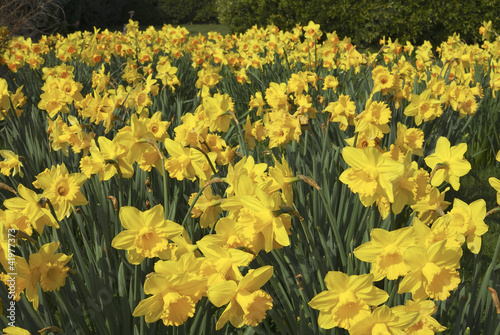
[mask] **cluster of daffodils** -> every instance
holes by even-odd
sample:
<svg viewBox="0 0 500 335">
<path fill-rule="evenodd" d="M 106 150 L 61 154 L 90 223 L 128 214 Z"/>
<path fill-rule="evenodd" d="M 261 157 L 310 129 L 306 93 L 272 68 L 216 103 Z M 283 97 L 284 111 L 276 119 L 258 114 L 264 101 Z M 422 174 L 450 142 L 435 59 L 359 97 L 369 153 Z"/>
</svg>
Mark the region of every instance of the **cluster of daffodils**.
<svg viewBox="0 0 500 335">
<path fill-rule="evenodd" d="M 445 330 L 432 316 L 436 308 L 434 302 L 427 300 L 419 301 L 407 300 L 405 306 L 398 306 L 390 308 L 385 305 L 379 306 L 390 298 L 386 292 L 372 285 L 374 280 L 373 274 L 355 275 L 350 276 L 338 271 L 331 271 L 324 277 L 327 290 L 320 293 L 308 303 L 311 307 L 320 311 L 318 322 L 321 327 L 327 329 L 337 327 L 348 329 L 350 334 L 356 335 L 367 334 L 404 334 L 433 333 Z"/>
<path fill-rule="evenodd" d="M 295 176 L 284 157 L 272 165 L 256 162 L 254 152 L 287 148 L 287 144 L 300 141 L 318 117 L 328 120 L 322 128 L 338 127 L 346 136 L 342 157 L 349 167 L 340 175 L 340 181 L 348 186 L 364 206 L 377 206 L 382 217 L 400 213 L 408 206 L 416 213 L 412 226 L 390 231 L 375 228 L 370 232 L 371 240 L 356 248 L 353 255 L 372 266 L 369 274 L 349 275 L 333 270 L 324 277 L 327 289 L 312 299 L 308 305 L 320 311 L 318 323 L 322 328 L 347 328 L 351 334 L 435 333 L 446 329 L 431 317 L 436 308 L 433 300 L 445 300 L 461 281 L 458 273 L 463 243 L 476 255 L 481 248 L 482 235 L 486 233 L 486 203 L 481 199 L 468 204 L 456 198 L 449 212 L 442 184 L 446 182 L 457 191 L 471 166 L 464 157 L 468 146 L 464 143 L 453 146 L 445 136 L 437 139 L 434 153 L 425 157 L 423 125 L 452 112 L 462 118 L 474 116 L 486 91 L 477 80 L 476 71 L 487 75 L 492 96 L 500 89 L 500 37 L 491 42 L 491 24 L 484 24 L 480 31 L 484 39 L 483 45 L 467 45 L 455 34 L 437 48 L 438 62 L 428 41 L 419 47 L 383 38 L 381 52 L 361 54 L 347 37 L 341 40 L 335 32 L 324 34 L 314 22 L 286 33 L 273 26 L 254 28 L 239 36 L 214 34 L 190 36 L 186 29 L 167 25 L 158 31 L 152 27 L 140 32 L 137 22 L 130 21 L 124 33 L 99 31 L 42 37 L 37 43 L 21 37 L 14 38 L 0 60 L 13 74 L 29 69 L 37 74 L 41 94 L 29 102 L 46 123 L 47 142 L 52 150 L 77 159 L 79 172 L 70 172 L 63 162 L 39 172 L 32 184 L 37 192 L 19 183 L 13 192 L 18 196 L 5 200 L 0 211 L 0 262 L 5 270 L 9 268 L 7 237 L 13 231 L 13 240 L 30 239 L 48 226 L 58 229 L 61 221 L 89 202 L 81 189 L 87 179 L 133 178 L 138 169 L 178 181 L 192 181 L 199 192 L 185 195 L 192 215 L 206 235 L 193 242 L 182 224 L 167 220 L 162 204 L 144 210 L 124 205 L 118 211 L 122 231 L 112 238 L 112 247 L 126 252 L 128 262 L 138 266 L 147 259 L 154 259 L 154 271 L 145 279 L 144 293 L 149 296 L 137 304 L 132 314 L 150 323 L 161 320 L 166 326 L 179 326 L 195 315 L 197 302 L 205 298 L 222 311 L 216 325 L 217 331 L 229 322 L 235 327 L 259 325 L 273 305 L 272 296 L 261 288 L 273 277 L 273 266 L 252 267 L 259 254 L 290 246 L 292 216 L 303 219 L 294 208 L 293 183 L 302 180 L 319 189 L 309 177 Z M 58 242 L 46 243 L 27 259 L 17 256 L 16 300 L 22 292 L 37 310 L 40 292 L 54 292 L 66 284 L 72 256 L 57 252 Z M 7 80 L 0 78 L 0 122 L 23 116 L 28 94 L 23 85 L 9 91 Z M 196 89 L 191 112 L 181 111 L 176 119 L 165 119 L 168 98 L 188 85 Z M 400 280 L 398 292 L 413 294 L 404 306 L 386 307 L 389 294 L 373 285 L 383 279 Z M 348 71 L 356 74 L 370 69 L 364 101 L 339 83 Z M 1 150 L 0 172 L 6 176 L 23 176 L 24 158 L 10 150 Z M 220 86 L 226 82 L 250 92 L 244 106 Z M 263 80 L 272 66 L 280 67 L 288 78 Z M 187 58 L 197 79 L 189 81 L 178 65 Z M 91 78 L 79 78 L 76 64 L 93 69 Z M 384 148 L 381 142 L 392 130 L 395 141 Z M 407 118 L 405 124 L 394 121 L 394 108 Z M 500 181 L 492 177 L 489 184 L 497 190 L 500 206 Z M 423 157 L 426 166 L 419 166 L 413 156 Z M 23 331 L 9 327 L 3 332 L 15 334 Z M 4 272 L 0 277 L 6 284 L 11 278 Z"/>
<path fill-rule="evenodd" d="M 456 198 L 450 211 L 444 212 L 450 203 L 445 201 L 437 187 L 446 181 L 458 190 L 460 178 L 469 172 L 470 165 L 463 156 L 467 148 L 464 143 L 452 147 L 446 138 L 442 137 L 437 140 L 435 152 L 424 159 L 432 171 L 431 175 L 423 169 L 417 169 L 417 165 L 405 155 L 402 162 L 389 151 L 385 152 L 379 147 L 367 147 L 363 149 L 351 147 L 343 148 L 343 157 L 350 167 L 341 174 L 340 180 L 348 185 L 353 192 L 358 193 L 361 201 L 367 207 L 377 202 L 382 215 L 386 217 L 391 209 L 396 215 L 407 204 L 417 213 L 411 226 L 390 231 L 376 228 L 370 232 L 371 240 L 356 248 L 353 253 L 358 259 L 371 264 L 370 275 L 349 276 L 339 272 L 330 272 L 325 279 L 328 290 L 320 293 L 309 303 L 311 307 L 320 310 L 319 325 L 324 328 L 338 327 L 348 329 L 351 334 L 361 334 L 378 331 L 414 333 L 425 332 L 430 333 L 439 332 L 445 329 L 431 317 L 436 309 L 432 300 L 446 300 L 460 283 L 459 269 L 463 243 L 476 255 L 481 250 L 481 236 L 489 230 L 484 221 L 487 214 L 485 201 L 481 199 L 468 204 Z M 411 293 L 413 300 L 406 301 L 406 306 L 387 307 L 382 306 L 370 311 L 370 306 L 375 307 L 387 301 L 388 295 L 372 286 L 372 283 L 384 279 L 393 280 L 400 279 L 398 294 Z M 498 179 L 490 178 L 491 185 L 498 190 Z"/>
<path fill-rule="evenodd" d="M 419 129 L 406 127 L 398 122 L 396 142 L 387 149 L 380 148 L 381 138 L 390 131 L 389 124 L 392 112 L 384 102 L 374 102 L 370 99 L 379 91 L 384 95 L 391 94 L 398 109 L 402 97 L 410 102 L 404 110 L 404 115 L 413 116 L 417 126 L 441 116 L 448 106 L 459 113 L 460 118 L 474 114 L 477 108 L 477 98 L 482 98 L 482 90 L 478 85 L 472 86 L 473 77 L 463 69 L 472 60 L 462 55 L 461 62 L 450 65 L 450 76 L 460 75 L 462 86 L 455 81 L 450 84 L 434 75 L 421 95 L 413 94 L 398 83 L 399 74 L 411 78 L 419 74 L 412 71 L 405 73 L 397 66 L 390 71 L 380 65 L 372 71 L 374 88 L 363 112 L 357 116 L 349 97 L 341 96 L 337 102 L 331 103 L 326 110 L 331 114 L 331 121 L 338 122 L 341 129 L 346 129 L 348 125 L 354 125 L 356 136 L 347 141 L 350 146 L 343 149 L 342 155 L 349 168 L 342 173 L 340 180 L 359 196 L 360 201 L 366 206 L 377 205 L 384 219 L 391 211 L 398 215 L 407 204 L 416 214 L 412 226 L 391 231 L 375 228 L 370 232 L 371 240 L 356 248 L 353 253 L 358 259 L 371 264 L 370 275 L 350 276 L 340 272 L 330 272 L 325 278 L 327 290 L 320 293 L 310 301 L 309 305 L 320 311 L 318 322 L 323 329 L 337 327 L 348 329 L 350 334 L 381 333 L 436 333 L 446 329 L 431 317 L 437 308 L 432 300 L 446 300 L 460 283 L 459 269 L 463 243 L 476 255 L 481 250 L 481 236 L 489 230 L 484 220 L 487 215 L 486 202 L 481 199 L 468 204 L 456 198 L 450 211 L 444 212 L 450 204 L 438 188 L 446 181 L 457 191 L 460 186 L 460 179 L 470 171 L 471 166 L 464 156 L 468 146 L 464 143 L 452 147 L 446 137 L 440 137 L 435 146 L 435 152 L 424 159 L 431 173 L 419 167 L 412 159 L 412 155 L 423 156 L 424 133 Z M 406 305 L 389 308 L 385 305 L 379 306 L 387 300 L 389 295 L 371 285 L 385 278 L 392 280 L 400 279 L 398 294 L 411 293 L 413 300 L 407 300 Z M 445 57 L 456 57 L 456 49 L 442 47 L 441 51 Z M 498 191 L 500 183 L 492 177 L 489 184 Z M 417 66 L 419 58 L 423 63 L 425 58 L 417 57 Z"/>
<path fill-rule="evenodd" d="M 10 116 L 10 113 L 14 113 L 15 115 L 20 116 L 23 110 L 23 106 L 24 106 L 27 100 L 25 96 L 22 91 L 23 87 L 22 86 L 18 87 L 16 91 L 12 92 L 8 90 L 8 83 L 4 78 L 0 78 L 0 121 L 4 120 L 5 118 Z"/>
<path fill-rule="evenodd" d="M 290 208 L 285 204 L 293 199 L 291 184 L 300 178 L 293 177 L 285 160 L 272 168 L 263 163 L 257 164 L 249 157 L 230 167 L 226 177 L 214 179 L 203 187 L 198 194 L 193 194 L 190 199 L 193 217 L 200 217 L 201 228 L 214 227 L 214 233 L 192 243 L 183 227 L 177 223 L 164 219 L 164 210 L 161 204 L 143 212 L 133 207 L 121 207 L 120 220 L 125 229 L 113 239 L 112 244 L 114 248 L 127 250 L 127 256 L 130 263 L 139 264 L 146 258 L 161 258 L 155 264 L 153 274 L 145 281 L 144 292 L 152 296 L 140 302 L 134 312 L 134 316 L 145 316 L 147 322 L 154 322 L 160 319 L 167 325 L 180 325 L 194 315 L 196 303 L 205 296 L 217 307 L 227 305 L 216 326 L 220 330 L 228 321 L 235 327 L 246 325 L 255 326 L 265 318 L 265 312 L 272 308 L 272 297 L 260 288 L 271 278 L 273 271 L 271 266 L 249 269 L 245 276 L 242 272 L 262 249 L 267 252 L 290 245 L 289 239 L 291 223 Z M 213 194 L 211 184 L 223 182 L 227 185 L 226 198 Z M 183 160 L 191 160 L 186 151 Z M 204 171 L 199 178 L 206 176 Z"/>
<path fill-rule="evenodd" d="M 471 168 L 470 164 L 463 156 L 468 146 L 463 143 L 452 147 L 446 137 L 440 137 L 436 144 L 435 152 L 425 158 L 425 162 L 432 171 L 431 173 L 424 169 L 418 167 L 417 163 L 411 160 L 412 151 L 409 147 L 420 149 L 423 141 L 423 135 L 420 130 L 408 129 L 403 125 L 397 128 L 402 130 L 390 151 L 385 151 L 378 146 L 368 146 L 364 148 L 346 147 L 342 153 L 343 158 L 350 167 L 341 174 L 340 180 L 349 186 L 352 192 L 357 193 L 363 205 L 368 206 L 376 203 L 384 219 L 392 209 L 394 214 L 399 214 L 406 205 L 411 206 L 417 213 L 418 218 L 429 224 L 435 219 L 438 212 L 446 209 L 447 203 L 437 187 L 447 181 L 456 191 L 460 187 L 459 178 L 467 174 Z M 405 138 L 406 134 L 409 144 L 405 146 Z"/>
<path fill-rule="evenodd" d="M 76 206 L 88 204 L 84 195 L 80 192 L 80 188 L 87 178 L 81 173 L 69 173 L 64 164 L 50 168 L 39 174 L 33 185 L 37 188 L 42 189 L 43 193 L 37 193 L 21 184 L 17 185 L 17 197 L 7 199 L 2 203 L 6 210 L 0 210 L 0 222 L 2 233 L 2 240 L 0 246 L 0 261 L 6 272 L 1 274 L 2 280 L 7 286 L 10 280 L 15 280 L 15 300 L 20 300 L 20 294 L 24 292 L 28 300 L 33 303 L 33 308 L 37 311 L 39 302 L 39 287 L 45 292 L 50 292 L 58 290 L 65 285 L 65 280 L 70 269 L 66 264 L 70 261 L 71 257 L 62 253 L 54 253 L 59 247 L 59 242 L 54 242 L 43 245 L 37 253 L 30 254 L 29 261 L 20 256 L 15 256 L 15 261 L 7 257 L 20 238 L 34 241 L 31 237 L 34 233 L 34 229 L 40 236 L 43 232 L 46 225 L 59 229 L 59 221 L 72 214 Z M 6 273 L 16 273 L 14 277 Z"/>
</svg>

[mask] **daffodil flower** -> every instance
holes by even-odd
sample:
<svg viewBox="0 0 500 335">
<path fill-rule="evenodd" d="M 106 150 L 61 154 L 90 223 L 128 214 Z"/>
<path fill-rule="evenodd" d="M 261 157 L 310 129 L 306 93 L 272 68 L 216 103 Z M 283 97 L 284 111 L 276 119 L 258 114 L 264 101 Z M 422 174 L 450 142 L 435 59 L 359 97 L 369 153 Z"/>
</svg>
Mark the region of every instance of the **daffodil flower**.
<svg viewBox="0 0 500 335">
<path fill-rule="evenodd" d="M 426 164 L 433 170 L 434 174 L 430 183 L 434 186 L 439 186 L 445 181 L 450 183 L 454 190 L 458 190 L 460 186 L 459 178 L 465 175 L 470 171 L 471 167 L 470 163 L 464 158 L 464 155 L 467 150 L 467 143 L 461 143 L 456 146 L 451 147 L 449 140 L 445 137 L 440 137 L 437 142 L 435 152 L 425 158 Z"/>
<path fill-rule="evenodd" d="M 272 299 L 269 294 L 260 289 L 271 277 L 273 273 L 273 266 L 265 266 L 254 270 L 250 270 L 244 278 L 238 283 L 232 280 L 221 282 L 209 288 L 207 294 L 210 301 L 217 307 L 228 304 L 226 308 L 220 317 L 216 325 L 216 330 L 221 329 L 229 320 L 234 327 L 239 328 L 245 325 L 252 326 L 257 326 L 265 317 L 266 311 L 272 309 Z"/>
<path fill-rule="evenodd" d="M 128 251 L 127 255 L 128 259 L 131 264 L 140 264 L 146 257 L 151 258 L 158 257 L 167 259 L 170 252 L 168 240 L 178 236 L 183 232 L 183 227 L 174 222 L 164 219 L 164 213 L 163 206 L 157 205 L 151 209 L 143 212 L 134 207 L 126 206 L 121 208 L 119 215 L 121 223 L 126 230 L 119 233 L 112 241 L 112 246 L 117 249 L 123 249 Z"/>
<path fill-rule="evenodd" d="M 74 206 L 79 206 L 87 204 L 88 202 L 84 195 L 80 192 L 80 188 L 87 179 L 85 175 L 81 173 L 69 173 L 64 163 L 62 165 L 52 166 L 50 171 L 41 173 L 37 177 L 37 183 L 44 191 L 42 196 L 48 198 L 54 207 L 58 220 L 62 220 L 65 216 L 69 216 L 74 209 Z"/>
<path fill-rule="evenodd" d="M 386 292 L 373 286 L 374 278 L 372 274 L 356 275 L 349 276 L 339 271 L 329 271 L 325 278 L 325 282 L 327 290 L 318 294 L 309 302 L 309 306 L 320 311 L 318 323 L 321 328 L 330 329 L 334 327 L 338 327 L 348 329 L 358 321 L 371 314 L 370 306 L 377 306 L 385 302 L 389 296 Z"/>
<path fill-rule="evenodd" d="M 364 149 L 345 147 L 342 152 L 343 158 L 350 167 L 341 174 L 339 180 L 348 185 L 352 192 L 359 194 L 361 202 L 366 206 L 370 206 L 380 195 L 385 196 L 391 203 L 394 202 L 393 189 L 392 181 L 398 178 L 403 174 L 404 168 L 403 164 L 383 156 L 377 148 L 371 147 Z"/>
<path fill-rule="evenodd" d="M 370 315 L 354 324 L 349 330 L 350 335 L 381 334 L 404 334 L 403 330 L 408 328 L 414 324 L 419 320 L 419 313 L 412 311 L 401 311 L 397 309 L 390 308 L 384 304 L 373 311 Z"/>
</svg>

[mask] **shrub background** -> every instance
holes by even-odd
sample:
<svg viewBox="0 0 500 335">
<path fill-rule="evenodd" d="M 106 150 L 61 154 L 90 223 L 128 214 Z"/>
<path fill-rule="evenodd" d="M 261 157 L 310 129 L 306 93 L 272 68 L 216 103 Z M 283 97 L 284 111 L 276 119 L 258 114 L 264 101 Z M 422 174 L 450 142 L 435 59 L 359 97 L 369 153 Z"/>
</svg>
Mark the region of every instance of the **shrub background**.
<svg viewBox="0 0 500 335">
<path fill-rule="evenodd" d="M 259 0 L 216 0 L 220 23 L 228 25 L 234 32 L 242 32 L 256 24 L 260 25 L 275 24 L 281 29 L 286 30 L 293 28 L 296 24 L 307 25 L 310 19 L 321 25 L 321 29 L 326 32 L 337 31 L 338 37 L 350 36 L 355 44 L 378 44 L 378 40 L 384 36 L 389 36 L 414 43 L 420 44 L 425 40 L 429 40 L 435 45 L 444 40 L 455 32 L 459 33 L 464 40 L 470 43 L 479 41 L 478 29 L 483 21 L 493 21 L 493 26 L 497 26 L 500 22 L 500 7 L 498 1 L 484 0 L 460 1 L 461 0 L 439 1 L 414 0 L 408 1 L 358 0 L 273 0 L 269 1 Z"/>
</svg>

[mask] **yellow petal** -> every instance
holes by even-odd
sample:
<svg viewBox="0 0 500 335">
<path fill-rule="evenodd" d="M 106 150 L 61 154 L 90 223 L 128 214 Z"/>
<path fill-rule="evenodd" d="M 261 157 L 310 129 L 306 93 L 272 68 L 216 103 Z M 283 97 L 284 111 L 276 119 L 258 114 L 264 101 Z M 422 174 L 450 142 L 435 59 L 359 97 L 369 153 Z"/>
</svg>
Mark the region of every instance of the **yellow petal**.
<svg viewBox="0 0 500 335">
<path fill-rule="evenodd" d="M 136 208 L 131 206 L 125 206 L 120 209 L 119 215 L 121 223 L 125 229 L 133 229 L 137 230 L 141 229 L 144 225 L 142 217 L 142 213 Z"/>
<path fill-rule="evenodd" d="M 236 282 L 229 280 L 230 281 L 221 282 L 217 284 L 210 287 L 207 292 L 208 298 L 216 307 L 220 307 L 230 302 L 231 299 L 235 296 L 237 288 Z"/>
<path fill-rule="evenodd" d="M 367 161 L 365 152 L 362 149 L 350 147 L 344 147 L 342 151 L 342 156 L 347 164 L 351 167 L 362 168 L 366 167 L 366 161 Z"/>
<path fill-rule="evenodd" d="M 155 322 L 160 319 L 163 312 L 163 301 L 160 295 L 156 296 L 152 296 L 139 302 L 139 303 L 135 309 L 132 316 L 137 317 L 145 315 L 146 317 L 146 321 L 150 323 Z"/>
<path fill-rule="evenodd" d="M 112 243 L 112 247 L 116 249 L 123 249 L 127 250 L 133 248 L 134 246 L 134 242 L 137 236 L 137 231 L 133 230 L 128 230 L 120 232 L 117 236 L 113 237 Z"/>
<path fill-rule="evenodd" d="M 238 285 L 238 289 L 244 289 L 249 292 L 253 292 L 261 287 L 272 277 L 273 273 L 273 266 L 264 266 L 257 269 L 249 271 L 246 276 L 242 279 Z"/>
<path fill-rule="evenodd" d="M 327 291 L 329 290 L 318 293 L 308 304 L 311 307 L 318 310 L 328 312 L 326 311 L 331 311 L 338 302 L 339 300 L 339 291 L 335 292 L 336 291 Z"/>
<path fill-rule="evenodd" d="M 29 331 L 21 328 L 19 327 L 14 327 L 10 326 L 8 327 L 3 329 L 3 334 L 8 335 L 30 335 Z"/>
</svg>

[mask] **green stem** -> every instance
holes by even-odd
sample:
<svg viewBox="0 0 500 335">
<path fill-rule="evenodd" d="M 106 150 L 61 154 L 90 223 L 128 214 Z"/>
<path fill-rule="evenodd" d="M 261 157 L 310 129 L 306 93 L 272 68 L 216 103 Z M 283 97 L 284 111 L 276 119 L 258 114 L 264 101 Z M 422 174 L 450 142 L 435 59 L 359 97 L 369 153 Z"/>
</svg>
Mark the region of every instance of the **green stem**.
<svg viewBox="0 0 500 335">
<path fill-rule="evenodd" d="M 164 219 L 167 219 L 168 215 L 166 214 L 169 212 L 168 193 L 168 189 L 167 176 L 168 172 L 165 168 L 165 159 L 163 155 L 161 157 L 163 173 L 163 178 L 162 176 L 163 182 L 163 187 L 164 207 Z"/>
<path fill-rule="evenodd" d="M 243 135 L 241 127 L 240 127 L 238 123 L 237 126 L 239 136 L 240 148 L 243 155 L 243 156 L 247 156 L 246 143 L 244 139 L 244 135 Z"/>
<path fill-rule="evenodd" d="M 233 111 L 231 111 L 229 112 L 232 118 L 236 125 L 236 127 L 238 131 L 240 148 L 241 151 L 243 156 L 247 156 L 246 145 L 246 144 L 242 130 L 240 126 L 240 124 Z"/>
<path fill-rule="evenodd" d="M 375 225 L 376 218 L 375 217 L 376 205 L 372 205 L 371 208 L 371 216 L 369 221 L 369 234 L 374 229 Z"/>
<path fill-rule="evenodd" d="M 395 215 L 392 211 L 392 204 L 389 212 L 389 213 L 391 225 L 390 228 L 391 230 L 395 230 L 396 229 L 395 224 Z"/>
<path fill-rule="evenodd" d="M 491 279 L 490 278 L 491 274 L 496 266 L 499 254 L 500 254 L 500 239 L 498 239 L 497 243 L 492 260 L 485 273 L 478 293 L 480 294 L 487 291 L 487 288 L 489 283 Z M 482 301 L 484 303 L 483 299 L 477 299 L 476 303 L 474 307 L 474 315 L 476 315 Z"/>
<path fill-rule="evenodd" d="M 343 268 L 346 268 L 347 263 L 346 254 L 343 242 L 338 229 L 337 224 L 330 207 L 326 200 L 325 196 L 322 192 L 318 192 L 324 204 L 329 221 L 334 233 L 334 235 L 338 248 L 341 261 Z"/>
<path fill-rule="evenodd" d="M 186 214 L 181 224 L 183 226 L 184 226 L 191 212 L 199 198 L 202 194 L 204 190 L 209 184 L 206 184 L 199 190 L 191 205 Z"/>
<path fill-rule="evenodd" d="M 118 197 L 119 195 L 119 207 L 120 209 L 123 205 L 123 181 L 120 174 L 120 176 L 118 180 L 119 192 Z M 119 212 L 118 210 L 117 212 Z"/>
</svg>

